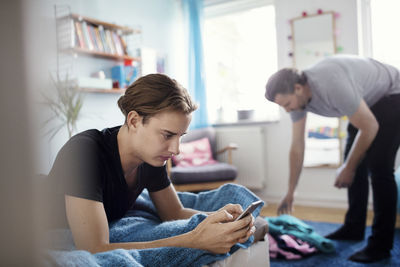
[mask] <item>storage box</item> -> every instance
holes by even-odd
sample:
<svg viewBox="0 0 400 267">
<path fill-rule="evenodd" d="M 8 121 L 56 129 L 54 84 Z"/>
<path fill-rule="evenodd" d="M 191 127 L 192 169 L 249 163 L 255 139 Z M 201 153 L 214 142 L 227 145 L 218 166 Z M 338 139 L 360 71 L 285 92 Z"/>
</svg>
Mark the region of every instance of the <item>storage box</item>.
<svg viewBox="0 0 400 267">
<path fill-rule="evenodd" d="M 133 63 L 125 65 L 119 65 L 112 67 L 111 71 L 111 75 L 113 82 L 117 81 L 119 85 L 120 88 L 125 88 L 127 87 L 138 78 L 139 74 L 138 66 L 137 62 L 133 62 Z"/>
<path fill-rule="evenodd" d="M 118 65 L 113 67 L 112 66 L 111 73 L 111 77 L 113 81 L 117 81 L 119 85 L 120 88 L 124 88 L 127 86 L 125 76 L 125 70 L 123 65 Z"/>
<path fill-rule="evenodd" d="M 112 89 L 112 80 L 107 78 L 103 79 L 90 77 L 80 77 L 76 80 L 79 87 L 84 88 L 106 89 Z"/>
</svg>

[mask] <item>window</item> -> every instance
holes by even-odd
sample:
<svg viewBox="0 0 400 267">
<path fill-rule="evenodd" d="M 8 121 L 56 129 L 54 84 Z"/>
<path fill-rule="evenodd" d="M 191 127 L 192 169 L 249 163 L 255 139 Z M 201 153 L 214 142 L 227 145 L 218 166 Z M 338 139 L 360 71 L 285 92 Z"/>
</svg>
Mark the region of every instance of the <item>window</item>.
<svg viewBox="0 0 400 267">
<path fill-rule="evenodd" d="M 372 57 L 378 60 L 400 68 L 400 37 L 397 31 L 398 30 L 397 26 L 400 25 L 400 18 L 398 12 L 400 9 L 400 1 L 396 0 L 371 0 L 371 33 L 372 53 Z"/>
<path fill-rule="evenodd" d="M 400 1 L 396 0 L 363 0 L 361 7 L 361 16 L 363 25 L 364 42 L 362 47 L 366 51 L 365 55 L 372 57 L 380 61 L 394 66 L 400 69 L 400 37 L 397 32 L 398 25 L 400 25 L 400 16 L 397 14 L 400 9 Z M 395 166 L 399 166 L 400 162 L 400 151 L 398 151 L 397 158 Z"/>
<path fill-rule="evenodd" d="M 339 127 L 341 122 L 339 118 L 331 118 L 320 116 L 310 112 L 307 113 L 306 132 L 305 152 L 303 166 L 308 167 L 336 166 L 340 164 L 342 159 L 342 139 L 343 137 L 341 133 L 343 127 Z"/>
<path fill-rule="evenodd" d="M 279 109 L 277 105 L 268 101 L 264 97 L 265 87 L 268 77 L 277 71 L 277 54 L 275 24 L 275 11 L 273 5 L 265 5 L 261 6 L 240 7 L 240 11 L 234 8 L 219 8 L 224 12 L 215 12 L 215 6 L 205 6 L 204 44 L 207 102 L 210 122 L 214 124 L 223 123 L 234 123 L 238 121 L 238 117 L 247 121 L 262 121 L 279 119 Z"/>
</svg>

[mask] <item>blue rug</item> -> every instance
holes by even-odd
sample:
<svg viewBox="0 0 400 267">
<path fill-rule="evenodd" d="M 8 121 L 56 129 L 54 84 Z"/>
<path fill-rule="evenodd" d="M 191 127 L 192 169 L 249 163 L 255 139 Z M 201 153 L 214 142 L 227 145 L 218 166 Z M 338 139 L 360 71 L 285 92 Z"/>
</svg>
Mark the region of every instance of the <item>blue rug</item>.
<svg viewBox="0 0 400 267">
<path fill-rule="evenodd" d="M 371 227 L 367 227 L 365 240 L 360 242 L 348 241 L 334 241 L 336 248 L 336 252 L 331 254 L 325 254 L 319 253 L 304 259 L 298 260 L 283 260 L 271 259 L 271 267 L 290 266 L 303 266 L 305 267 L 322 266 L 326 267 L 331 266 L 361 267 L 362 266 L 400 266 L 400 229 L 396 229 L 395 236 L 394 246 L 391 252 L 392 258 L 366 265 L 366 264 L 357 263 L 347 260 L 348 257 L 365 246 L 367 242 L 367 238 L 371 232 Z M 309 225 L 313 227 L 317 233 L 323 236 L 330 233 L 340 227 L 340 224 L 332 223 L 315 222 L 311 221 L 304 221 Z"/>
</svg>

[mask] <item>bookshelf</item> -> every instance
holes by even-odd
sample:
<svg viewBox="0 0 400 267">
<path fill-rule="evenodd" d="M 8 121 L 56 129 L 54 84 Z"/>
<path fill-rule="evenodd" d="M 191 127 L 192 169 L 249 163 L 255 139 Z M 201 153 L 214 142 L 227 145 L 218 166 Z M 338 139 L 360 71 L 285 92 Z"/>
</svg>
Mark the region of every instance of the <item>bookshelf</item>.
<svg viewBox="0 0 400 267">
<path fill-rule="evenodd" d="M 140 63 L 141 61 L 140 54 L 137 49 L 140 45 L 141 33 L 140 29 L 116 24 L 76 14 L 71 12 L 69 6 L 55 7 L 57 38 L 57 71 L 60 72 L 59 65 L 64 66 L 67 61 L 78 60 L 81 56 L 93 59 L 93 66 L 96 67 L 96 59 L 110 60 L 110 64 L 115 63 L 124 64 L 124 62 L 132 62 L 137 74 L 136 79 L 140 74 Z M 101 89 L 94 86 L 86 85 L 79 87 L 80 91 L 89 93 L 122 94 L 125 92 L 125 88 L 113 88 L 112 84 L 108 89 L 109 79 L 104 79 L 105 84 Z M 63 58 L 63 62 L 59 62 L 59 58 Z M 71 63 L 71 70 L 74 63 Z M 69 59 L 65 59 L 67 55 Z"/>
<path fill-rule="evenodd" d="M 90 93 L 95 93 L 112 94 L 124 94 L 126 89 L 124 88 L 120 88 L 106 89 L 90 88 L 84 87 L 80 87 L 79 90 L 83 92 Z"/>
<path fill-rule="evenodd" d="M 64 52 L 68 52 L 85 55 L 89 55 L 95 57 L 108 59 L 112 59 L 118 61 L 130 60 L 133 61 L 140 61 L 140 58 L 138 57 L 134 57 L 127 55 L 118 55 L 107 53 L 100 51 L 93 51 L 83 48 L 75 47 L 71 47 L 73 48 L 69 48 L 62 51 Z"/>
</svg>

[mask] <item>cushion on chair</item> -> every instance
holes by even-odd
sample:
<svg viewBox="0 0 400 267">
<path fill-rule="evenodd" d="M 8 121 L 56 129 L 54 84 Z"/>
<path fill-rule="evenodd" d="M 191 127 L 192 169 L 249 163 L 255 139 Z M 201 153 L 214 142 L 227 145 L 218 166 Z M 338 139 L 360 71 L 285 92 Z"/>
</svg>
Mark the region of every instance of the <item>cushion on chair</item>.
<svg viewBox="0 0 400 267">
<path fill-rule="evenodd" d="M 180 154 L 176 156 L 172 157 L 173 162 L 175 166 L 183 167 L 196 166 L 200 166 L 217 163 L 212 157 L 212 153 L 209 140 L 207 137 L 205 137 L 198 140 L 193 141 L 180 144 Z"/>
<path fill-rule="evenodd" d="M 205 127 L 207 128 L 191 129 L 191 130 L 187 132 L 187 134 L 182 137 L 181 144 L 189 142 L 200 139 L 205 137 L 209 140 L 213 156 L 214 160 L 216 157 L 216 132 L 214 128 L 210 127 Z"/>
<path fill-rule="evenodd" d="M 210 165 L 198 166 L 180 167 L 178 166 L 171 168 L 171 172 L 170 177 L 171 181 L 175 184 L 202 183 L 200 182 L 214 182 L 218 181 L 231 180 L 237 178 L 237 168 L 227 163 L 218 162 Z"/>
</svg>

